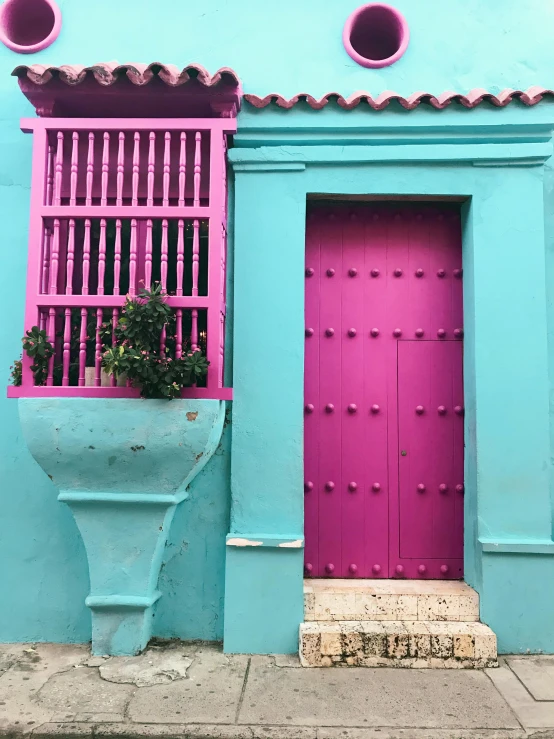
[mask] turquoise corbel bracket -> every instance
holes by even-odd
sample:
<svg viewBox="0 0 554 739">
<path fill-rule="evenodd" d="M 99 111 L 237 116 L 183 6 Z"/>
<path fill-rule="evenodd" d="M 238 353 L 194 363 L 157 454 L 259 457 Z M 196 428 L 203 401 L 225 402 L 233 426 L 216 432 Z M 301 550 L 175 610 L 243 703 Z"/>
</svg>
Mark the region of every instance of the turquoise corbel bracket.
<svg viewBox="0 0 554 739">
<path fill-rule="evenodd" d="M 157 584 L 164 549 L 176 506 L 187 497 L 187 488 L 215 451 L 220 441 L 225 415 L 225 403 L 216 399 L 164 401 L 129 399 L 28 398 L 19 400 L 19 412 L 24 438 L 33 457 L 59 489 L 58 499 L 69 504 L 86 546 L 90 577 L 90 593 L 85 603 L 92 611 L 92 650 L 95 655 L 131 655 L 142 651 L 150 638 L 154 603 L 161 597 Z"/>
</svg>

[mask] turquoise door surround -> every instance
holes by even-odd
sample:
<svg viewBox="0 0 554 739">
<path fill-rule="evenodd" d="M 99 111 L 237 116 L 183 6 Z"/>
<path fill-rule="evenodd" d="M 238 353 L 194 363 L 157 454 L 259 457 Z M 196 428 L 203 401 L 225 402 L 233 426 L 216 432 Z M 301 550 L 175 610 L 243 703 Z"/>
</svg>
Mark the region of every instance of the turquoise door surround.
<svg viewBox="0 0 554 739">
<path fill-rule="evenodd" d="M 460 201 L 463 219 L 465 427 L 465 578 L 481 595 L 481 618 L 498 633 L 500 651 L 554 651 L 554 634 L 541 614 L 553 611 L 554 592 L 536 582 L 537 565 L 543 578 L 554 579 L 551 500 L 548 333 L 550 314 L 546 291 L 545 214 L 550 176 L 554 107 L 548 102 L 532 110 L 516 106 L 501 110 L 486 106 L 471 112 L 454 105 L 443 113 L 423 108 L 409 113 L 395 108 L 381 112 L 327 110 L 243 110 L 234 147 L 229 153 L 235 181 L 235 277 L 234 322 L 234 402 L 231 481 L 231 539 L 239 544 L 227 547 L 224 647 L 227 652 L 296 652 L 302 611 L 302 549 L 276 547 L 273 540 L 300 538 L 303 530 L 303 392 L 305 204 L 308 198 L 448 198 Z M 527 593 L 525 607 L 517 604 L 519 591 Z"/>
<path fill-rule="evenodd" d="M 19 400 L 19 414 L 24 438 L 32 455 L 59 490 L 58 500 L 67 503 L 73 513 L 85 545 L 89 567 L 90 593 L 85 602 L 92 612 L 92 652 L 101 655 L 131 655 L 140 652 L 147 644 L 152 632 L 153 608 L 161 595 L 157 587 L 162 559 L 170 528 L 177 506 L 188 497 L 188 487 L 216 450 L 220 441 L 225 417 L 225 403 L 217 400 L 164 401 L 125 399 L 34 398 Z"/>
</svg>

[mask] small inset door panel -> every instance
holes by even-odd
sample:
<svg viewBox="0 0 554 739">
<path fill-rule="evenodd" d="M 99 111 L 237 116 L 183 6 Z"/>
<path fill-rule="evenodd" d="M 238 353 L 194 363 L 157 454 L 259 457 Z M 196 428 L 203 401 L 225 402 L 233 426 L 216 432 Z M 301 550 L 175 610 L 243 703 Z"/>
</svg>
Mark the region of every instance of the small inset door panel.
<svg viewBox="0 0 554 739">
<path fill-rule="evenodd" d="M 463 546 L 463 414 L 462 343 L 455 341 L 398 341 L 398 435 L 400 564 L 410 568 L 413 561 L 430 571 L 438 570 L 455 577 L 461 576 Z"/>
</svg>

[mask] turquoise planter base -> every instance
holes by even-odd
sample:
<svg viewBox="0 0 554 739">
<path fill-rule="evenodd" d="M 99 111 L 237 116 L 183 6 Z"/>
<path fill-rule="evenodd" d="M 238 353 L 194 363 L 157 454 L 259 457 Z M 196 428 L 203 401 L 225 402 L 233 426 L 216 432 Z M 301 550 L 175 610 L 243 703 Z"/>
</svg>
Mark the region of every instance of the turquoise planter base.
<svg viewBox="0 0 554 739">
<path fill-rule="evenodd" d="M 60 490 L 58 499 L 68 504 L 74 516 L 85 545 L 89 565 L 90 593 L 85 602 L 92 612 L 92 652 L 98 655 L 133 655 L 144 649 L 152 633 L 153 606 L 161 596 L 157 586 L 164 549 L 177 505 L 187 498 L 187 488 L 215 451 L 220 441 L 224 419 L 224 403 L 216 400 L 166 401 L 83 399 L 56 398 L 52 399 L 23 399 L 19 401 L 21 425 L 31 454 Z"/>
<path fill-rule="evenodd" d="M 156 589 L 163 554 L 176 506 L 143 501 L 137 494 L 138 502 L 105 500 L 105 494 L 91 494 L 88 501 L 72 500 L 70 496 L 83 497 L 63 491 L 59 497 L 67 502 L 74 516 L 84 542 L 88 556 L 91 590 L 85 602 L 92 612 L 92 642 L 94 654 L 103 655 L 137 654 L 145 647 L 150 637 L 154 604 L 162 594 Z"/>
<path fill-rule="evenodd" d="M 152 630 L 153 608 L 140 606 L 105 606 L 99 607 L 92 605 L 88 597 L 86 603 L 92 611 L 92 654 L 100 656 L 107 655 L 118 656 L 137 655 L 144 649 L 150 639 Z"/>
</svg>

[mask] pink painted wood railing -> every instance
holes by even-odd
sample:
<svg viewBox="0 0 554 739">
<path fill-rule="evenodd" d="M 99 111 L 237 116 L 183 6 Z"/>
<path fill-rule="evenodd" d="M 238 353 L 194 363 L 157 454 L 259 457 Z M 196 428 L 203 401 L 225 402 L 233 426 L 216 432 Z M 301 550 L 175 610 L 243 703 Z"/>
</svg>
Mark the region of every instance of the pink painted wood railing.
<svg viewBox="0 0 554 739">
<path fill-rule="evenodd" d="M 135 388 L 118 386 L 100 370 L 102 353 L 111 340 L 127 295 L 135 296 L 159 281 L 175 316 L 175 336 L 161 336 L 160 351 L 165 352 L 170 341 L 178 357 L 188 349 L 200 348 L 211 362 L 205 386 L 184 390 L 185 397 L 231 398 L 232 392 L 224 384 L 226 232 L 226 137 L 237 129 L 233 119 L 23 119 L 22 130 L 33 133 L 33 170 L 25 331 L 36 325 L 45 330 L 56 351 L 50 363 L 46 386 L 35 386 L 28 357 L 23 358 L 23 386 L 9 388 L 10 396 L 74 396 L 133 397 L 139 393 Z"/>
</svg>

